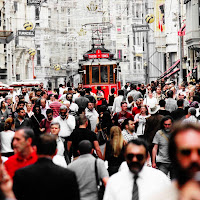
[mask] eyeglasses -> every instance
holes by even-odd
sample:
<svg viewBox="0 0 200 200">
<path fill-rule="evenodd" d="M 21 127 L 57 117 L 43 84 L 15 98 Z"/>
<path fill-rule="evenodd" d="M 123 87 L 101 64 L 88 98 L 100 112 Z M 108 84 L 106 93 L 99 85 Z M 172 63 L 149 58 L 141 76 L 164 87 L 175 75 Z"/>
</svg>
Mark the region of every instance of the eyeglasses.
<svg viewBox="0 0 200 200">
<path fill-rule="evenodd" d="M 138 161 L 142 161 L 144 159 L 144 155 L 142 154 L 127 154 L 127 156 L 126 156 L 129 161 L 132 161 L 133 158 L 136 157 Z"/>
<path fill-rule="evenodd" d="M 194 149 L 180 149 L 179 151 L 182 156 L 190 156 L 193 150 Z M 200 149 L 196 149 L 197 151 L 198 156 L 200 156 Z"/>
</svg>

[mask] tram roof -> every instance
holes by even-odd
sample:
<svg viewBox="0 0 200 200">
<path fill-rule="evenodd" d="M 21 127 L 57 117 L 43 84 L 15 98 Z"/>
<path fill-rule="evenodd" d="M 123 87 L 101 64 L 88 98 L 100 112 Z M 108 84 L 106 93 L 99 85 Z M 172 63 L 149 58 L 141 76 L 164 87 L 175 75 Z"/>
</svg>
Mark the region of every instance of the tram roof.
<svg viewBox="0 0 200 200">
<path fill-rule="evenodd" d="M 84 54 L 86 54 L 93 53 L 97 51 L 97 50 L 101 50 L 102 53 L 111 53 L 111 52 L 103 47 L 95 47 L 91 49 Z"/>
<path fill-rule="evenodd" d="M 117 64 L 120 62 L 116 60 L 101 59 L 100 60 L 98 59 L 90 59 L 92 60 L 83 61 L 85 60 L 79 61 L 79 64 L 86 65 L 112 65 Z"/>
</svg>

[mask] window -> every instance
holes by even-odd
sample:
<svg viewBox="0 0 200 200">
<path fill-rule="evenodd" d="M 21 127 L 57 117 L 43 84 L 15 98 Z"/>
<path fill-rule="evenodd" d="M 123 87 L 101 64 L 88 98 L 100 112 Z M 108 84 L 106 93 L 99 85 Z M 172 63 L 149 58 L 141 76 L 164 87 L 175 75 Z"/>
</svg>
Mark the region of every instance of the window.
<svg viewBox="0 0 200 200">
<path fill-rule="evenodd" d="M 89 84 L 89 66 L 86 66 L 86 84 Z"/>
<path fill-rule="evenodd" d="M 92 83 L 99 83 L 99 66 L 92 66 Z"/>
<path fill-rule="evenodd" d="M 198 1 L 199 13 L 199 27 L 200 25 L 200 0 Z"/>
<path fill-rule="evenodd" d="M 39 16 L 40 12 L 39 7 L 35 7 L 35 20 L 39 20 Z"/>
<path fill-rule="evenodd" d="M 108 77 L 107 66 L 101 66 L 101 83 L 108 83 Z"/>
<path fill-rule="evenodd" d="M 40 50 L 37 50 L 37 65 L 41 65 L 41 59 Z"/>
<path fill-rule="evenodd" d="M 14 1 L 14 11 L 15 13 L 18 9 L 18 4 L 17 3 L 19 2 Z"/>
<path fill-rule="evenodd" d="M 110 65 L 110 83 L 114 83 L 113 72 L 113 65 Z"/>
</svg>

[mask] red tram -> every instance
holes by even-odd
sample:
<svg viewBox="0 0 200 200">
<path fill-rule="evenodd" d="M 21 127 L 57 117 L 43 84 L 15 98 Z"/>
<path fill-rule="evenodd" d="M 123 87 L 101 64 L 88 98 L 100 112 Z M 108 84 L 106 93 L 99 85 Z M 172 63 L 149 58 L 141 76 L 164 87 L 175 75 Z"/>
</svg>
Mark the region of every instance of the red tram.
<svg viewBox="0 0 200 200">
<path fill-rule="evenodd" d="M 83 60 L 79 60 L 79 65 L 82 69 L 79 69 L 79 73 L 82 73 L 82 79 L 83 87 L 87 88 L 88 87 L 92 88 L 92 92 L 95 93 L 97 92 L 97 86 L 101 86 L 101 88 L 104 92 L 104 96 L 107 100 L 110 92 L 111 88 L 115 88 L 115 94 L 121 86 L 119 81 L 118 80 L 119 60 L 118 62 L 115 58 L 114 60 L 114 54 L 111 54 L 108 50 L 103 47 L 96 47 L 92 46 L 94 47 L 83 55 Z"/>
</svg>

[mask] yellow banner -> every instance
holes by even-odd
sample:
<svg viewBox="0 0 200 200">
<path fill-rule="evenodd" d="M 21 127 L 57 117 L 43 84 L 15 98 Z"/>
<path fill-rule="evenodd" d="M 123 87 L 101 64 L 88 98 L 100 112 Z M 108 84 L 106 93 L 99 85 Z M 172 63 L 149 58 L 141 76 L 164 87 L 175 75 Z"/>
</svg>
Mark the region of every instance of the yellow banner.
<svg viewBox="0 0 200 200">
<path fill-rule="evenodd" d="M 155 0 L 155 22 L 153 23 L 156 23 L 156 30 L 154 31 L 159 32 L 164 32 L 165 30 L 165 0 Z"/>
</svg>

